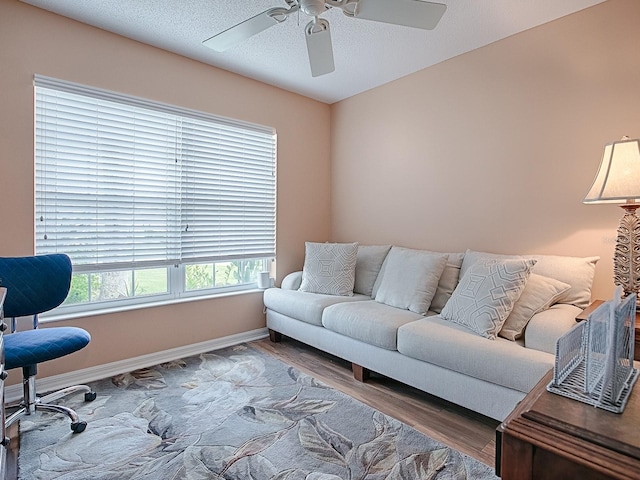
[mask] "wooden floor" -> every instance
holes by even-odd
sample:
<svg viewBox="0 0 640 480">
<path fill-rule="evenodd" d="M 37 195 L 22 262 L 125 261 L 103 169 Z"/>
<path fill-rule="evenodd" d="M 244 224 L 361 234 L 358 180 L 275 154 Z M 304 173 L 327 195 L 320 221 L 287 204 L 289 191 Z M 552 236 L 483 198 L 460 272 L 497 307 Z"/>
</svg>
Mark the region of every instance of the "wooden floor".
<svg viewBox="0 0 640 480">
<path fill-rule="evenodd" d="M 356 381 L 353 377 L 350 363 L 283 336 L 282 343 L 273 343 L 268 339 L 252 342 L 251 345 L 270 354 L 325 383 L 374 408 L 411 426 L 417 430 L 490 466 L 494 467 L 495 449 L 495 430 L 499 422 L 427 394 L 423 392 L 372 372 L 369 380 L 365 383 Z"/>
<path fill-rule="evenodd" d="M 18 455 L 20 439 L 19 438 L 18 423 L 13 423 L 7 430 L 6 435 L 11 440 L 7 448 L 6 469 L 5 480 L 17 480 L 17 455 Z"/>
</svg>

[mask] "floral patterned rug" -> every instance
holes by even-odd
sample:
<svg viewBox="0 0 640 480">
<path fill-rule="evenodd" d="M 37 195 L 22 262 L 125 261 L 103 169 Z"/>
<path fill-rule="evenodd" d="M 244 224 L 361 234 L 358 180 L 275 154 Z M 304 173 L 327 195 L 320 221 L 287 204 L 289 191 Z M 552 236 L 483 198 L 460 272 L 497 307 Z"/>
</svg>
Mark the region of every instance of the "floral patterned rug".
<svg viewBox="0 0 640 480">
<path fill-rule="evenodd" d="M 102 480 L 138 479 L 233 480 L 339 480 L 495 479 L 491 468 L 427 437 L 413 429 L 325 385 L 270 356 L 244 344 L 103 380 L 92 384 L 99 396 L 94 402 L 85 403 L 81 394 L 70 398 L 66 404 L 76 409 L 89 426 L 82 434 L 71 434 L 68 419 L 56 415 L 40 414 L 20 421 L 19 479 Z"/>
</svg>

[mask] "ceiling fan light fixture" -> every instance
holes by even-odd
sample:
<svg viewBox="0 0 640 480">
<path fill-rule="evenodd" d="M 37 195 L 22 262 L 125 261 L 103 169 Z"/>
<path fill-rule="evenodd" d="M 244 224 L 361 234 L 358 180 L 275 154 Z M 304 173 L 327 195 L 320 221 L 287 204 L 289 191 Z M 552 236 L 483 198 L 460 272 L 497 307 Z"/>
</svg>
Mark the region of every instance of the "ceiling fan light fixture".
<svg viewBox="0 0 640 480">
<path fill-rule="evenodd" d="M 305 34 L 312 76 L 315 77 L 327 74 L 333 72 L 335 69 L 329 22 L 324 19 L 318 19 L 316 18 L 305 27 Z"/>
</svg>

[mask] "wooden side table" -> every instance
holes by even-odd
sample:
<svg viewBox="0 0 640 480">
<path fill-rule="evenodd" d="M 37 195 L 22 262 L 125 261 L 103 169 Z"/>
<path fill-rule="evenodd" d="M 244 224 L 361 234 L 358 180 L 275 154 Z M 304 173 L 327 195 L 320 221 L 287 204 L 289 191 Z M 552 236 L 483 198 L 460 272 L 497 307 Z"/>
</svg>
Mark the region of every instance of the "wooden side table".
<svg viewBox="0 0 640 480">
<path fill-rule="evenodd" d="M 634 361 L 640 361 L 640 309 L 636 311 L 635 331 Z M 584 310 L 576 317 L 576 321 L 586 320 L 589 315 L 600 305 L 605 301 L 602 300 L 596 300 Z"/>
<path fill-rule="evenodd" d="M 496 474 L 505 480 L 547 479 L 551 480 L 572 479 L 591 480 L 640 478 L 640 392 L 637 384 L 633 389 L 624 412 L 617 414 L 548 392 L 545 388 L 552 378 L 552 370 L 536 386 L 497 429 L 496 438 Z"/>
</svg>

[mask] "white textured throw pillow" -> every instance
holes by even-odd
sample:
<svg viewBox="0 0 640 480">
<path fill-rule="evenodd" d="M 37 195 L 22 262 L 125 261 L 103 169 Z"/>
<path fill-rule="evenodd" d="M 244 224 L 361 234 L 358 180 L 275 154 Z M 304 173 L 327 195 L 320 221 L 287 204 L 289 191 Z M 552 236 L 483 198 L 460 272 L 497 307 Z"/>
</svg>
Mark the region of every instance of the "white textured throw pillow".
<svg viewBox="0 0 640 480">
<path fill-rule="evenodd" d="M 466 327 L 475 332 L 489 339 L 494 340 L 524 289 L 535 261 L 522 259 L 504 260 L 492 259 L 477 262 L 467 270 L 440 314 L 443 318 Z"/>
<path fill-rule="evenodd" d="M 348 296 L 353 296 L 353 290 L 355 278 L 355 271 L 358 243 L 321 243 L 305 242 L 305 258 L 301 284 L 299 290 L 305 292 L 331 295 Z"/>
<path fill-rule="evenodd" d="M 511 312 L 507 318 L 499 333 L 499 336 L 514 341 L 521 337 L 528 323 L 534 315 L 547 309 L 557 301 L 571 286 L 558 280 L 533 273 L 532 272 L 519 298 L 515 303 Z"/>
<path fill-rule="evenodd" d="M 381 273 L 382 277 L 375 297 L 376 301 L 394 307 L 408 310 L 425 316 L 437 289 L 439 279 L 446 265 L 448 254 L 417 250 L 393 246 L 387 256 L 384 268 Z"/>
</svg>

